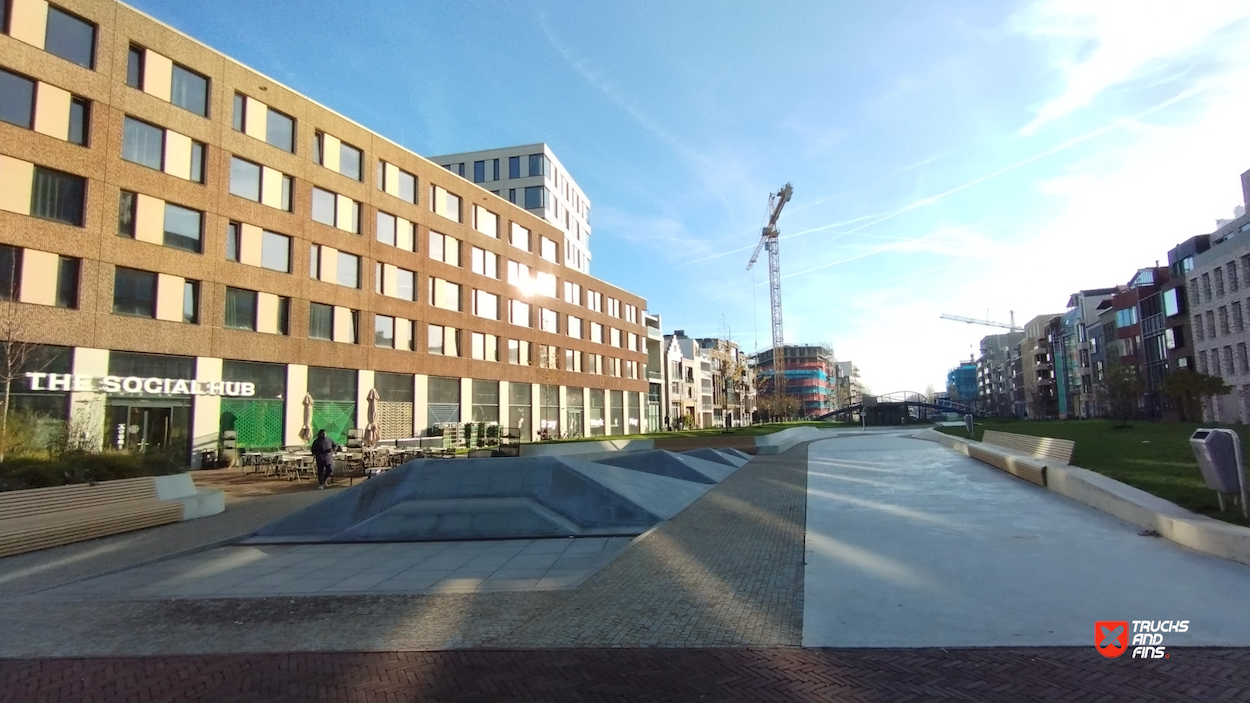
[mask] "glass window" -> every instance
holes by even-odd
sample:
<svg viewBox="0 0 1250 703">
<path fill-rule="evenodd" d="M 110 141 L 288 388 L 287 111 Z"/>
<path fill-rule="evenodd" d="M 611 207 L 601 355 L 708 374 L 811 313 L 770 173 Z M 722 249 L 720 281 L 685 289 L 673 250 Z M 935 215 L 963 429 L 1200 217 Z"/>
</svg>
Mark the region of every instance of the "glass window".
<svg viewBox="0 0 1250 703">
<path fill-rule="evenodd" d="M 127 84 L 131 87 L 142 90 L 143 86 L 144 62 L 144 48 L 132 45 L 129 47 L 127 67 Z"/>
<path fill-rule="evenodd" d="M 192 142 L 191 154 L 190 177 L 191 180 L 198 183 L 204 183 L 205 179 L 205 173 L 204 169 L 206 146 L 198 142 Z"/>
<path fill-rule="evenodd" d="M 333 306 L 312 302 L 310 306 L 309 329 L 309 338 L 327 340 L 333 340 Z"/>
<path fill-rule="evenodd" d="M 449 236 L 430 230 L 430 258 L 455 266 L 460 266 L 459 245 L 459 240 Z"/>
<path fill-rule="evenodd" d="M 312 190 L 312 220 L 332 226 L 336 224 L 335 218 L 337 197 L 334 193 L 314 187 Z"/>
<path fill-rule="evenodd" d="M 164 246 L 200 253 L 203 213 L 166 202 L 164 221 Z"/>
<path fill-rule="evenodd" d="M 119 201 L 118 235 L 133 238 L 135 237 L 135 223 L 136 193 L 125 191 L 121 191 Z"/>
<path fill-rule="evenodd" d="M 226 241 L 226 260 L 238 262 L 240 260 L 241 242 L 241 224 L 234 222 L 229 222 L 227 226 Z"/>
<path fill-rule="evenodd" d="M 524 207 L 527 209 L 538 209 L 546 207 L 546 189 L 540 186 L 532 186 L 524 188 Z"/>
<path fill-rule="evenodd" d="M 509 178 L 521 178 L 521 156 L 513 156 L 508 159 L 509 169 Z"/>
<path fill-rule="evenodd" d="M 473 168 L 473 183 L 481 183 L 486 181 L 486 163 L 484 160 L 474 161 Z"/>
<path fill-rule="evenodd" d="M 184 280 L 183 303 L 183 322 L 190 324 L 198 324 L 199 281 Z"/>
<path fill-rule="evenodd" d="M 399 170 L 398 187 L 399 197 L 405 201 L 416 203 L 416 177 L 408 172 Z"/>
<path fill-rule="evenodd" d="M 461 200 L 459 196 L 453 194 L 438 186 L 431 186 L 431 207 L 434 213 L 457 222 L 461 222 Z"/>
<path fill-rule="evenodd" d="M 33 125 L 35 86 L 35 81 L 0 68 L 0 120 L 27 129 L 31 129 Z"/>
<path fill-rule="evenodd" d="M 395 344 L 394 332 L 395 326 L 395 318 L 381 315 L 375 315 L 375 347 L 394 348 Z"/>
<path fill-rule="evenodd" d="M 529 156 L 529 170 L 528 175 L 532 177 L 535 176 L 542 176 L 546 174 L 546 157 L 542 154 L 534 154 Z"/>
<path fill-rule="evenodd" d="M 492 278 L 498 278 L 498 257 L 495 253 L 484 250 L 474 246 L 471 251 L 472 272 Z"/>
<path fill-rule="evenodd" d="M 122 158 L 128 161 L 158 170 L 163 170 L 164 129 L 127 116 L 124 123 Z"/>
<path fill-rule="evenodd" d="M 498 230 L 498 216 L 495 214 L 478 206 L 474 206 L 474 227 L 478 232 L 497 239 L 499 235 Z"/>
<path fill-rule="evenodd" d="M 544 259 L 554 263 L 558 263 L 557 258 L 557 247 L 556 242 L 546 237 L 541 237 L 540 242 L 540 256 Z"/>
<path fill-rule="evenodd" d="M 529 305 L 521 301 L 513 300 L 509 304 L 509 320 L 511 324 L 526 327 L 530 327 Z"/>
<path fill-rule="evenodd" d="M 295 148 L 295 119 L 271 108 L 267 111 L 266 122 L 266 142 L 285 151 L 293 153 Z"/>
<path fill-rule="evenodd" d="M 19 295 L 21 263 L 21 248 L 5 245 L 0 245 L 0 300 L 11 301 L 18 299 Z"/>
<path fill-rule="evenodd" d="M 360 266 L 360 261 L 359 257 L 345 252 L 338 251 L 337 273 L 337 284 L 351 288 L 359 288 Z"/>
<path fill-rule="evenodd" d="M 233 99 L 232 128 L 236 131 L 244 131 L 245 127 L 246 99 L 244 95 L 235 92 Z"/>
<path fill-rule="evenodd" d="M 172 68 L 171 96 L 170 101 L 175 105 L 202 116 L 208 116 L 208 79 L 203 75 L 175 63 Z"/>
<path fill-rule="evenodd" d="M 379 210 L 377 213 L 376 236 L 377 240 L 388 245 L 395 246 L 396 224 L 396 219 L 394 216 Z"/>
<path fill-rule="evenodd" d="M 494 320 L 498 320 L 498 296 L 488 292 L 476 289 L 473 293 L 473 314 L 480 317 Z"/>
<path fill-rule="evenodd" d="M 261 198 L 261 166 L 257 164 L 235 157 L 231 158 L 230 190 L 231 194 L 254 201 L 259 202 Z"/>
<path fill-rule="evenodd" d="M 430 277 L 429 282 L 430 293 L 429 304 L 439 308 L 460 312 L 460 285 L 442 279 Z"/>
<path fill-rule="evenodd" d="M 150 272 L 121 267 L 116 267 L 113 298 L 113 313 L 150 318 L 155 318 L 156 292 L 157 274 Z"/>
<path fill-rule="evenodd" d="M 225 310 L 224 327 L 234 329 L 255 331 L 257 327 L 256 321 L 257 313 L 257 293 L 253 291 L 227 287 L 225 298 Z"/>
<path fill-rule="evenodd" d="M 401 299 L 411 301 L 416 301 L 415 286 L 415 273 L 404 269 L 396 269 L 396 296 Z"/>
<path fill-rule="evenodd" d="M 517 223 L 511 223 L 510 243 L 514 246 L 526 251 L 530 251 L 530 231 Z"/>
<path fill-rule="evenodd" d="M 361 150 L 345 143 L 340 143 L 340 160 L 339 171 L 341 174 L 358 181 L 363 180 L 363 156 Z"/>
<path fill-rule="evenodd" d="M 78 295 L 80 268 L 80 260 L 75 258 L 61 256 L 59 262 L 55 305 L 61 308 L 76 309 L 78 305 Z"/>
<path fill-rule="evenodd" d="M 1163 296 L 1163 305 L 1165 316 L 1174 316 L 1181 312 L 1179 296 L 1179 289 L 1174 288 L 1164 291 Z"/>
<path fill-rule="evenodd" d="M 268 231 L 263 231 L 262 236 L 261 259 L 261 267 L 285 273 L 290 273 L 291 237 Z"/>
<path fill-rule="evenodd" d="M 320 245 L 312 244 L 310 248 L 310 265 L 309 274 L 310 278 L 317 279 L 320 277 Z"/>
<path fill-rule="evenodd" d="M 289 322 L 290 298 L 286 297 L 278 297 L 277 320 L 277 333 L 283 335 L 289 335 Z"/>
<path fill-rule="evenodd" d="M 37 166 L 34 169 L 34 179 L 32 187 L 31 215 L 38 218 L 51 220 L 82 227 L 86 184 L 86 179 L 70 174 Z"/>
<path fill-rule="evenodd" d="M 95 41 L 95 25 L 54 6 L 48 6 L 47 22 L 44 48 L 47 52 L 87 68 L 93 68 Z"/>
</svg>

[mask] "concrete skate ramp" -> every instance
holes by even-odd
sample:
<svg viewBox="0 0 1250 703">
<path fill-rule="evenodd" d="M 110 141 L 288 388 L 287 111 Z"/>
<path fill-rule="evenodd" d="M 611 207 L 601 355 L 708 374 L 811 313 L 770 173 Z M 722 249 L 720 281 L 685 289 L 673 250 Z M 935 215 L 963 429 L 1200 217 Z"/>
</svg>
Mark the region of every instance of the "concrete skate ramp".
<svg viewBox="0 0 1250 703">
<path fill-rule="evenodd" d="M 685 455 L 723 464 L 730 466 L 737 469 L 749 461 L 741 458 L 736 455 L 730 454 L 723 449 L 711 448 L 702 448 L 683 452 Z"/>
<path fill-rule="evenodd" d="M 740 458 L 745 462 L 749 462 L 753 457 L 749 454 L 735 448 L 720 448 L 718 451 L 731 456 Z"/>
<path fill-rule="evenodd" d="M 417 460 L 386 472 L 260 529 L 245 543 L 320 542 L 429 541 L 538 538 L 595 535 L 638 535 L 675 514 L 711 487 L 705 484 L 653 475 L 562 457 L 456 459 L 452 460 Z"/>
<path fill-rule="evenodd" d="M 631 452 L 598 459 L 597 463 L 630 469 L 635 471 L 704 484 L 716 484 L 737 468 L 684 453 L 677 453 L 665 450 L 654 450 L 645 452 Z"/>
</svg>

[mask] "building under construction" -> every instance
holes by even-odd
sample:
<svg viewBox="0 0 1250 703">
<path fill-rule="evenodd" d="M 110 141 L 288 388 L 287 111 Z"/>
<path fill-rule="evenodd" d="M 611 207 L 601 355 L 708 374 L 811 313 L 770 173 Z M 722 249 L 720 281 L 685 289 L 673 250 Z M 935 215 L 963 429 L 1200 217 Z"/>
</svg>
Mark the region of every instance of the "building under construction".
<svg viewBox="0 0 1250 703">
<path fill-rule="evenodd" d="M 785 381 L 785 393 L 796 397 L 802 401 L 802 416 L 812 418 L 822 416 L 835 409 L 835 360 L 832 347 L 822 344 L 783 345 L 783 370 Z M 774 391 L 774 376 L 773 349 L 766 349 L 755 354 L 752 359 L 759 398 Z"/>
</svg>

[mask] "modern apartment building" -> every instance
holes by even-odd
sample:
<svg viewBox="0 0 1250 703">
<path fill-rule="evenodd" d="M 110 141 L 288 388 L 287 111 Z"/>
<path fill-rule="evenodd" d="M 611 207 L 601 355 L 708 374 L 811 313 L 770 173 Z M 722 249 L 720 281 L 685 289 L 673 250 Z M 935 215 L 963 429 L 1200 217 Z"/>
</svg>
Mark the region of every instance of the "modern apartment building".
<svg viewBox="0 0 1250 703">
<path fill-rule="evenodd" d="M 1000 417 L 1011 417 L 1014 413 L 1012 389 L 1013 380 L 1012 365 L 1013 357 L 1018 357 L 1018 347 L 1024 336 L 1023 332 L 1009 332 L 1002 334 L 985 336 L 980 342 L 980 355 L 976 361 L 976 372 L 977 386 L 975 406 L 982 412 L 988 415 Z"/>
<path fill-rule="evenodd" d="M 63 419 L 86 445 L 168 451 L 198 460 L 198 450 L 217 447 L 223 429 L 236 431 L 241 448 L 304 444 L 308 430 L 325 428 L 336 440 L 372 422 L 383 440 L 419 435 L 442 422 L 493 421 L 533 436 L 540 430 L 608 435 L 638 431 L 647 398 L 645 300 L 591 276 L 571 261 L 563 228 L 464 179 L 128 6 L 109 0 L 6 0 L 0 59 L 0 325 L 4 338 L 37 347 L 27 375 L 14 383 L 15 404 Z M 553 166 L 545 186 L 558 190 L 567 176 Z"/>
<path fill-rule="evenodd" d="M 700 376 L 699 356 L 696 342 L 685 336 L 684 330 L 677 330 L 671 335 L 664 335 L 665 373 L 665 384 L 668 389 L 668 403 L 665 420 L 666 428 L 690 428 L 699 426 L 703 412 Z"/>
<path fill-rule="evenodd" d="M 824 344 L 787 344 L 782 349 L 784 356 L 785 393 L 799 398 L 802 404 L 801 414 L 805 417 L 813 418 L 823 416 L 835 409 L 834 403 L 835 357 L 831 347 Z M 752 358 L 752 366 L 761 389 L 771 389 L 773 381 L 773 349 L 769 348 L 758 352 Z"/>
<path fill-rule="evenodd" d="M 1093 417 L 1095 405 L 1095 383 L 1091 358 L 1091 345 L 1096 346 L 1097 342 L 1090 339 L 1089 328 L 1098 322 L 1100 304 L 1121 289 L 1112 287 L 1082 290 L 1072 294 L 1067 303 L 1068 310 L 1061 316 L 1062 336 L 1059 347 L 1055 350 L 1058 411 L 1060 419 Z"/>
<path fill-rule="evenodd" d="M 662 332 L 662 320 L 659 314 L 644 313 L 644 324 L 647 334 L 646 342 L 647 360 L 645 373 L 649 388 L 644 423 L 647 432 L 655 432 L 664 429 L 664 417 L 669 407 L 669 387 L 665 380 L 665 367 L 666 361 L 664 336 Z"/>
<path fill-rule="evenodd" d="M 975 361 L 964 361 L 948 372 L 946 388 L 948 399 L 971 406 L 976 406 L 978 402 L 978 367 Z"/>
<path fill-rule="evenodd" d="M 1025 417 L 1032 419 L 1051 419 L 1057 415 L 1057 394 L 1052 353 L 1052 341 L 1060 326 L 1058 314 L 1043 314 L 1033 318 L 1024 325 L 1024 338 L 1020 345 L 1022 387 Z"/>
<path fill-rule="evenodd" d="M 1193 338 L 1189 341 L 1197 357 L 1197 368 L 1199 372 L 1221 377 L 1234 390 L 1215 399 L 1205 408 L 1206 420 L 1243 423 L 1250 421 L 1250 332 L 1246 319 L 1250 312 L 1250 215 L 1242 213 L 1238 218 L 1224 222 L 1210 237 L 1210 248 L 1194 255 L 1191 269 L 1185 272 L 1186 292 L 1192 323 Z M 1250 170 L 1241 176 L 1248 204 L 1250 204 Z"/>
<path fill-rule="evenodd" d="M 851 361 L 837 361 L 835 365 L 835 385 L 834 398 L 835 409 L 846 407 L 860 402 L 863 394 L 863 387 L 858 366 Z"/>
<path fill-rule="evenodd" d="M 559 227 L 564 233 L 564 259 L 566 266 L 588 274 L 590 270 L 590 201 L 545 143 L 533 144 L 429 157 L 431 161 Z"/>
<path fill-rule="evenodd" d="M 739 426 L 748 423 L 752 409 L 748 404 L 749 390 L 752 386 L 749 367 L 745 356 L 736 342 L 715 338 L 700 338 L 698 340 L 702 356 L 706 359 L 710 372 L 705 381 L 710 382 L 711 394 L 710 403 L 705 403 L 703 413 L 705 427 Z"/>
</svg>

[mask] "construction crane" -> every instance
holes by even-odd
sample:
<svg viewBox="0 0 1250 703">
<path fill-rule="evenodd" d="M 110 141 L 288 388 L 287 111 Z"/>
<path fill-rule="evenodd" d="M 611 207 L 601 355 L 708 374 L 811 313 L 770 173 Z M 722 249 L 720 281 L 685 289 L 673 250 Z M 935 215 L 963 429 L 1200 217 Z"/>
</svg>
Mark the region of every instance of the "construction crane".
<svg viewBox="0 0 1250 703">
<path fill-rule="evenodd" d="M 761 237 L 746 269 L 751 269 L 759 257 L 761 248 L 768 249 L 773 354 L 773 391 L 775 395 L 782 395 L 785 389 L 784 378 L 784 357 L 783 350 L 784 340 L 780 283 L 781 283 L 779 256 L 779 232 L 776 226 L 784 206 L 792 197 L 792 185 L 788 183 L 777 192 L 770 194 L 768 207 L 769 217 L 767 224 L 763 227 Z"/>
<path fill-rule="evenodd" d="M 939 318 L 954 321 L 993 327 L 1005 328 L 1012 332 L 1019 332 L 1023 329 L 1016 325 L 1014 318 L 1014 311 L 1010 311 L 1010 323 L 1005 323 L 994 321 L 947 314 L 942 314 Z"/>
</svg>

